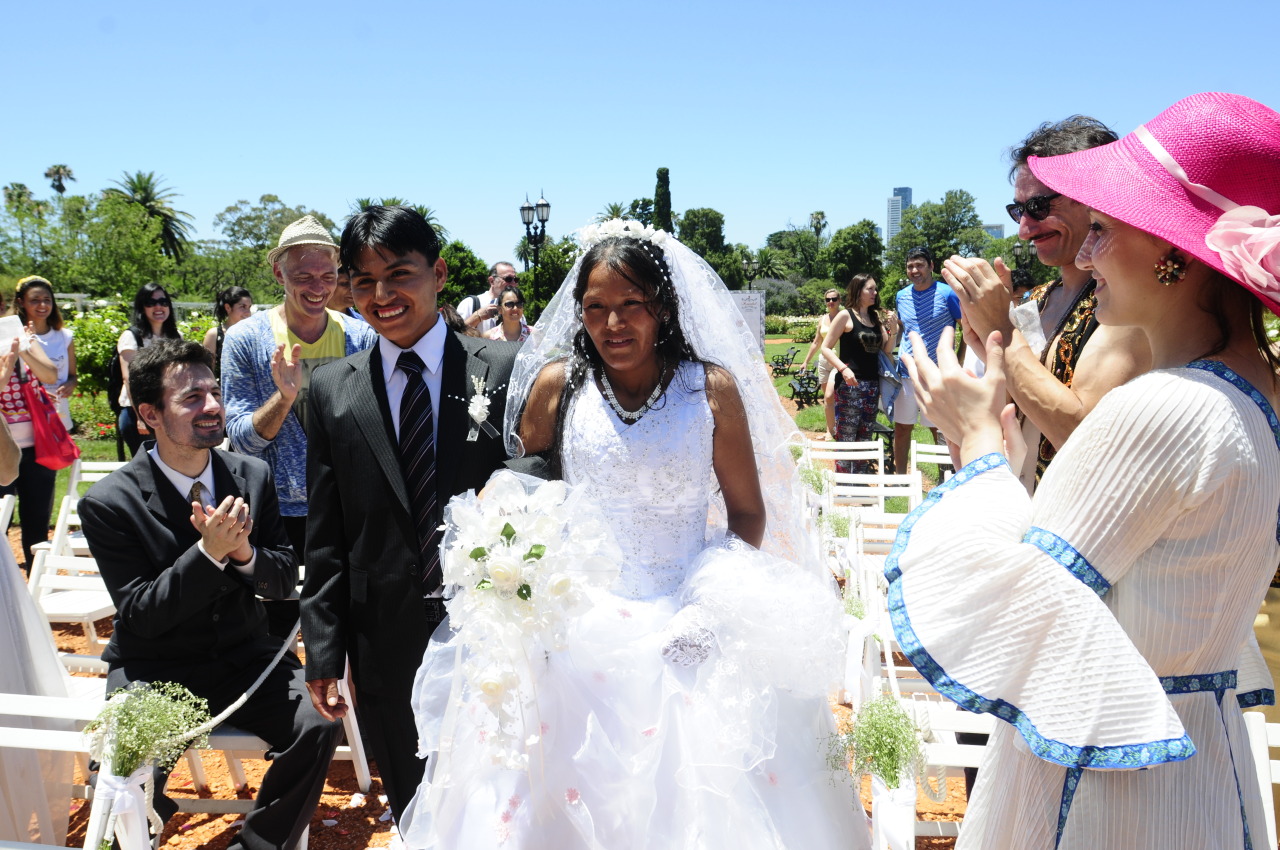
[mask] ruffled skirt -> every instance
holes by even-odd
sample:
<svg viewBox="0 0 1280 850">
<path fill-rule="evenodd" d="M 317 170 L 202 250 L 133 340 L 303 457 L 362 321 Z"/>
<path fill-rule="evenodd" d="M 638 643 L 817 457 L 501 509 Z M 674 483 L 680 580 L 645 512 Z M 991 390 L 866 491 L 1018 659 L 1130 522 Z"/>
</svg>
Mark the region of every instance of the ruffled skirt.
<svg viewBox="0 0 1280 850">
<path fill-rule="evenodd" d="M 426 777 L 399 828 L 410 848 L 734 848 L 868 848 L 867 822 L 847 772 L 827 763 L 835 724 L 825 696 L 842 663 L 840 605 L 831 587 L 789 563 L 740 545 L 707 548 L 697 559 L 679 593 L 650 599 L 633 599 L 595 590 L 589 610 L 570 621 L 563 649 L 533 651 L 520 722 L 528 768 L 515 770 L 495 757 L 487 742 L 497 729 L 493 714 L 457 671 L 468 656 L 444 623 L 429 646 L 414 688 L 422 754 L 431 758 Z M 707 662 L 692 670 L 673 666 L 661 657 L 669 623 L 682 605 L 696 602 L 718 645 Z"/>
</svg>

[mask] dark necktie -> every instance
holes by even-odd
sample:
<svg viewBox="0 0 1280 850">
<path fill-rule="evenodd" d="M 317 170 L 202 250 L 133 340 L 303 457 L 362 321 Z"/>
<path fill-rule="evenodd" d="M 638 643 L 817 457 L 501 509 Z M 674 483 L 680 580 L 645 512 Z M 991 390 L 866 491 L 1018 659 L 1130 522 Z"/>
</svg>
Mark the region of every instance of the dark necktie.
<svg viewBox="0 0 1280 850">
<path fill-rule="evenodd" d="M 436 488 L 436 466 L 431 395 L 423 377 L 424 363 L 414 351 L 405 351 L 400 356 L 396 366 L 406 374 L 407 382 L 401 402 L 399 417 L 399 444 L 405 481 L 408 490 L 410 509 L 418 538 L 424 596 L 433 593 L 440 585 L 440 566 L 439 543 L 441 537 Z"/>
</svg>

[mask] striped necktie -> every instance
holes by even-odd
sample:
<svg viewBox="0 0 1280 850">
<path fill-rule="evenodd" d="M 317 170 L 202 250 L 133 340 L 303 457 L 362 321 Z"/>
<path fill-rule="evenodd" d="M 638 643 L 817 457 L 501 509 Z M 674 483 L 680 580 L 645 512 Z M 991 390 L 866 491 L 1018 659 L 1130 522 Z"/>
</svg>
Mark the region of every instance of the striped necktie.
<svg viewBox="0 0 1280 850">
<path fill-rule="evenodd" d="M 418 355 L 411 350 L 402 352 L 396 366 L 406 374 L 407 382 L 401 402 L 399 416 L 399 445 L 405 482 L 408 490 L 410 509 L 418 537 L 423 596 L 432 594 L 441 585 L 439 545 L 442 534 L 438 529 L 440 524 L 436 488 L 436 461 L 433 430 L 432 399 L 422 374 L 425 366 Z"/>
</svg>

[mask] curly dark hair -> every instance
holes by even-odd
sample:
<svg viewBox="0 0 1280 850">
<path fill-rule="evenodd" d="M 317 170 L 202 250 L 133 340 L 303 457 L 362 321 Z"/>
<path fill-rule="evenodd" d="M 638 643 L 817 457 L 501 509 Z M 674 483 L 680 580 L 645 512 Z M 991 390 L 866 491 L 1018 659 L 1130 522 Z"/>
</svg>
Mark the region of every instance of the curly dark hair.
<svg viewBox="0 0 1280 850">
<path fill-rule="evenodd" d="M 1011 167 L 1008 178 L 1014 179 L 1019 169 L 1025 166 L 1030 156 L 1049 157 L 1072 153 L 1097 147 L 1117 141 L 1117 134 L 1099 120 L 1088 116 L 1077 114 L 1057 122 L 1045 122 L 1030 133 L 1021 143 L 1010 150 Z"/>
</svg>

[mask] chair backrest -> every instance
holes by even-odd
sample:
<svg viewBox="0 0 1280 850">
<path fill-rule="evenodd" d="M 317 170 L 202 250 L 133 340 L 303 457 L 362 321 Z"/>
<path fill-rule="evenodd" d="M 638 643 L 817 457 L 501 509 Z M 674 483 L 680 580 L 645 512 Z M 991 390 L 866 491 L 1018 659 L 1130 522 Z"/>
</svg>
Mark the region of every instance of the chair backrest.
<svg viewBox="0 0 1280 850">
<path fill-rule="evenodd" d="M 80 485 L 93 483 L 102 479 L 118 469 L 126 465 L 126 462 L 108 461 L 85 461 L 78 458 L 72 465 L 69 475 L 67 495 L 73 499 L 78 499 L 81 494 L 79 491 Z"/>
<path fill-rule="evenodd" d="M 863 461 L 874 460 L 879 464 L 878 469 L 884 469 L 884 444 L 878 440 L 858 442 L 815 442 L 808 446 L 807 453 L 810 461 Z"/>
<path fill-rule="evenodd" d="M 918 506 L 923 498 L 922 474 L 916 470 L 905 474 L 886 474 L 830 473 L 828 492 L 832 505 L 850 505 L 871 506 L 882 512 L 886 511 L 886 500 L 895 497 L 906 497 L 906 513 Z"/>
<path fill-rule="evenodd" d="M 928 463 L 940 466 L 954 467 L 949 448 L 946 444 L 938 445 L 917 442 L 913 440 L 911 443 L 908 470 L 917 470 L 919 463 Z"/>
<path fill-rule="evenodd" d="M 1280 747 L 1280 723 L 1267 723 L 1264 715 L 1259 711 L 1244 711 L 1243 715 L 1255 769 L 1262 798 L 1267 842 L 1267 846 L 1275 846 L 1277 841 L 1277 831 L 1273 792 L 1273 785 L 1280 784 L 1280 761 L 1270 758 L 1271 747 Z"/>
</svg>

